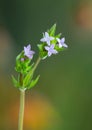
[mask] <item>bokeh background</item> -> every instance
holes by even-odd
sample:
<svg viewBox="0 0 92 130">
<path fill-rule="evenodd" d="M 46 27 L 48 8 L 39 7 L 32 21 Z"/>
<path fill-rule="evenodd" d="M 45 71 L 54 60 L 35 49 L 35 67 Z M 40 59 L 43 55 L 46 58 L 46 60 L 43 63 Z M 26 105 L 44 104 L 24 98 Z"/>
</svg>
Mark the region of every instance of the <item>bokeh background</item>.
<svg viewBox="0 0 92 130">
<path fill-rule="evenodd" d="M 11 75 L 15 73 L 14 68 L 15 62 L 15 58 L 20 51 L 22 50 L 24 45 L 31 43 L 33 50 L 38 51 L 37 45 L 42 37 L 42 33 L 49 29 L 55 22 L 57 25 L 57 33 L 61 32 L 63 38 L 65 35 L 66 42 L 69 46 L 67 50 L 62 52 L 57 55 L 51 57 L 44 60 L 40 63 L 36 73 L 41 75 L 39 82 L 36 87 L 31 90 L 26 92 L 26 102 L 25 113 L 24 126 L 25 130 L 92 130 L 92 0 L 0 0 L 0 130 L 17 130 L 18 115 L 19 105 L 19 91 L 15 88 L 13 86 L 11 79 Z M 37 56 L 35 56 L 34 61 L 36 60 Z"/>
</svg>

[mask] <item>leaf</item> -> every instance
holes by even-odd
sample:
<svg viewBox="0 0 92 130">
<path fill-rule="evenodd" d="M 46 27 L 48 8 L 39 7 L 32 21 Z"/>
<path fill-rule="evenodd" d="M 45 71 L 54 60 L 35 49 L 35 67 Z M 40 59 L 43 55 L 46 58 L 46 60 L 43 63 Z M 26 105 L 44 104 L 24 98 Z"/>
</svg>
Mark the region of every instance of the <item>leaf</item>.
<svg viewBox="0 0 92 130">
<path fill-rule="evenodd" d="M 54 37 L 59 38 L 60 38 L 61 34 L 60 32 L 59 34 L 58 34 Z"/>
<path fill-rule="evenodd" d="M 40 52 L 40 56 L 43 60 L 44 59 L 48 56 L 46 51 L 42 51 Z"/>
<path fill-rule="evenodd" d="M 66 48 L 62 47 L 60 48 L 57 46 L 54 48 L 58 51 L 62 51 Z"/>
<path fill-rule="evenodd" d="M 28 88 L 29 89 L 35 86 L 37 83 L 39 79 L 40 75 L 38 75 L 36 79 L 31 81 L 31 82 Z"/>
<path fill-rule="evenodd" d="M 30 63 L 32 61 L 30 60 L 32 59 L 26 59 L 24 62 L 27 67 Z"/>
<path fill-rule="evenodd" d="M 47 51 L 44 49 L 46 45 L 46 43 L 42 43 L 44 44 L 38 44 L 39 52 L 39 56 L 40 54 L 41 59 L 45 59 L 47 56 Z"/>
<path fill-rule="evenodd" d="M 22 58 L 24 53 L 23 51 L 19 54 L 18 55 L 16 58 L 16 65 L 17 67 L 20 63 L 21 56 Z"/>
<path fill-rule="evenodd" d="M 33 71 L 32 70 L 29 72 L 28 73 L 23 80 L 23 87 L 26 87 L 29 83 L 31 80 L 33 76 Z"/>
<path fill-rule="evenodd" d="M 12 74 L 12 80 L 14 84 L 15 87 L 19 87 L 19 83 L 18 82 Z"/>
<path fill-rule="evenodd" d="M 48 32 L 50 36 L 54 36 L 55 34 L 56 28 L 56 24 L 54 24 L 50 29 Z"/>
<path fill-rule="evenodd" d="M 44 49 L 44 45 L 45 47 L 46 43 L 42 43 L 37 45 L 39 49 L 39 51 L 45 50 Z"/>
</svg>

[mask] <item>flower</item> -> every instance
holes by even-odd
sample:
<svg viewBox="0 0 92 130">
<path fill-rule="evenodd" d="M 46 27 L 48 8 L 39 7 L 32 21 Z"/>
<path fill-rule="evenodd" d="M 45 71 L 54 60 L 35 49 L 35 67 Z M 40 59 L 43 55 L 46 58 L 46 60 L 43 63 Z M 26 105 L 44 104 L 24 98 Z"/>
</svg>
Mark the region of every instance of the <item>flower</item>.
<svg viewBox="0 0 92 130">
<path fill-rule="evenodd" d="M 55 39 L 59 42 L 58 43 L 59 48 L 65 47 L 65 48 L 69 47 L 65 44 L 65 38 L 60 38 L 62 39 L 57 38 Z"/>
<path fill-rule="evenodd" d="M 57 54 L 58 53 L 54 48 L 55 45 L 53 44 L 50 45 L 52 46 L 45 46 L 45 50 L 49 51 L 48 52 L 48 56 L 51 56 L 53 54 Z"/>
<path fill-rule="evenodd" d="M 24 55 L 28 57 L 30 59 L 34 58 L 33 57 L 33 55 L 35 52 L 31 50 L 31 45 L 30 44 L 26 47 L 24 47 Z"/>
<path fill-rule="evenodd" d="M 44 33 L 43 34 L 43 38 L 39 41 L 44 42 L 46 42 L 50 47 L 50 41 L 54 40 L 54 37 L 48 36 L 50 35 L 46 32 Z"/>
</svg>

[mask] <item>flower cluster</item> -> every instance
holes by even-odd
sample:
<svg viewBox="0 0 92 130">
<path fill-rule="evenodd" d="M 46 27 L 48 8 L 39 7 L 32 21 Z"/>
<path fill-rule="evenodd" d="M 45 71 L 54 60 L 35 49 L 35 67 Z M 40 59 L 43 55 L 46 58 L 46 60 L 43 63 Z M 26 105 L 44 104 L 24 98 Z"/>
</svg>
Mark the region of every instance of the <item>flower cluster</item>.
<svg viewBox="0 0 92 130">
<path fill-rule="evenodd" d="M 23 90 L 32 88 L 37 82 L 39 78 L 39 74 L 35 80 L 33 79 L 31 78 L 33 78 L 34 70 L 34 66 L 33 62 L 31 65 L 31 61 L 33 57 L 33 55 L 36 53 L 32 50 L 31 49 L 31 45 L 29 44 L 30 45 L 24 46 L 24 50 L 16 57 L 16 64 L 15 69 L 17 73 L 18 71 L 18 79 L 14 79 L 16 78 L 13 76 L 12 77 L 13 82 L 15 86 L 16 87 L 20 89 L 24 89 Z"/>
<path fill-rule="evenodd" d="M 41 44 L 38 45 L 40 53 L 40 57 L 43 59 L 45 59 L 48 55 L 48 57 L 52 55 L 52 54 L 56 54 L 64 48 L 67 48 L 68 47 L 65 42 L 65 38 L 64 37 L 60 39 L 61 34 L 55 35 L 56 28 L 56 24 L 54 24 L 51 29 L 44 33 L 43 34 L 43 38 L 40 39 L 41 43 Z"/>
<path fill-rule="evenodd" d="M 31 62 L 33 58 L 33 56 L 35 53 L 32 49 L 31 51 L 31 46 L 30 44 L 26 46 L 24 46 L 24 48 L 22 52 L 16 57 L 16 64 L 15 69 L 17 73 L 18 71 L 18 79 L 16 80 L 13 75 L 12 77 L 14 84 L 17 88 L 24 89 L 29 89 L 33 87 L 37 82 L 39 78 L 39 74 L 35 80 L 33 80 L 34 71 L 36 68 L 41 59 L 46 59 L 44 58 L 49 57 L 53 54 L 57 54 L 59 51 L 63 50 L 63 49 L 68 47 L 65 42 L 65 38 L 64 37 L 60 39 L 61 34 L 55 35 L 56 28 L 56 24 L 54 24 L 51 28 L 51 29 L 44 33 L 43 34 L 43 38 L 40 39 L 41 44 L 38 44 L 39 52 L 39 57 L 36 63 L 35 64 L 31 63 Z"/>
</svg>

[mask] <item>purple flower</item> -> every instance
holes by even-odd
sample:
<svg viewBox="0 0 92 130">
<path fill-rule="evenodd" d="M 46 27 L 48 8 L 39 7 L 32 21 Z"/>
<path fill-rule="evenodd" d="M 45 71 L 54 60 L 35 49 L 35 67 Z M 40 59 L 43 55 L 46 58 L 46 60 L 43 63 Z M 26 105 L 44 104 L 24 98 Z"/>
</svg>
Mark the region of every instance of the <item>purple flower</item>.
<svg viewBox="0 0 92 130">
<path fill-rule="evenodd" d="M 35 52 L 31 50 L 31 45 L 30 44 L 26 47 L 24 47 L 24 55 L 28 57 L 30 59 L 34 58 L 33 57 L 33 55 Z"/>
<path fill-rule="evenodd" d="M 39 41 L 44 42 L 46 42 L 50 47 L 50 41 L 54 40 L 54 37 L 48 36 L 50 35 L 46 32 L 44 33 L 43 34 L 43 38 Z"/>
<path fill-rule="evenodd" d="M 48 56 L 51 56 L 53 54 L 57 54 L 58 53 L 54 48 L 54 46 L 56 45 L 52 44 L 49 46 L 45 46 L 45 50 L 49 51 L 48 52 Z"/>
<path fill-rule="evenodd" d="M 65 44 L 65 38 L 60 38 L 62 39 L 57 38 L 55 39 L 59 42 L 58 43 L 59 48 L 65 47 L 65 48 L 69 47 Z"/>
</svg>

